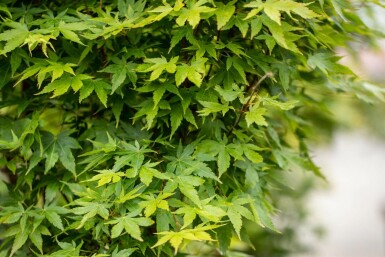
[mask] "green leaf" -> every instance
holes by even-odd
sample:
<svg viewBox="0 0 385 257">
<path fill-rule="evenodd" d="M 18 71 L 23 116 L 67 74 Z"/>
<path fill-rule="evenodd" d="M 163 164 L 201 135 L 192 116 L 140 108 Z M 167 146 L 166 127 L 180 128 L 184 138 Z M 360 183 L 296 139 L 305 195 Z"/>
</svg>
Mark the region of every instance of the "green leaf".
<svg viewBox="0 0 385 257">
<path fill-rule="evenodd" d="M 169 211 L 169 205 L 166 199 L 167 198 L 173 195 L 173 193 L 160 193 L 156 198 L 148 195 L 143 197 L 147 200 L 145 200 L 140 203 L 140 206 L 144 208 L 145 217 L 148 217 L 152 215 L 157 209 L 158 208 L 168 211 Z"/>
<path fill-rule="evenodd" d="M 170 114 L 171 128 L 172 128 L 171 132 L 170 137 L 171 138 L 181 124 L 181 123 L 183 119 L 183 112 L 182 108 L 179 104 L 172 106 L 172 110 Z"/>
<path fill-rule="evenodd" d="M 124 222 L 118 222 L 117 224 L 112 227 L 111 232 L 111 238 L 116 238 L 120 236 L 123 231 L 124 227 Z"/>
<path fill-rule="evenodd" d="M 352 72 L 346 67 L 345 67 L 338 63 L 338 62 L 340 58 L 328 53 L 319 52 L 309 56 L 307 63 L 311 69 L 319 68 L 324 74 L 328 75 L 330 71 L 333 72 L 339 71 L 337 72 L 341 73 L 352 74 Z"/>
<path fill-rule="evenodd" d="M 151 164 L 147 163 L 146 165 L 142 166 L 139 172 L 139 176 L 141 181 L 147 186 L 149 186 L 153 179 L 153 177 L 164 180 L 169 180 L 170 178 L 166 174 L 162 173 L 156 169 L 155 169 L 151 167 L 155 164 Z"/>
<path fill-rule="evenodd" d="M 190 123 L 196 127 L 194 128 L 198 128 L 198 126 L 196 122 L 195 118 L 191 110 L 189 108 L 187 109 L 186 110 L 186 111 L 184 115 L 184 119 Z"/>
<path fill-rule="evenodd" d="M 123 101 L 113 101 L 112 110 L 113 113 L 116 120 L 116 127 L 118 127 L 119 126 L 120 118 L 124 105 Z"/>
<path fill-rule="evenodd" d="M 234 229 L 240 239 L 240 232 L 242 225 L 242 217 L 240 213 L 236 211 L 235 207 L 229 207 L 228 211 L 227 212 L 228 217 L 234 228 Z"/>
<path fill-rule="evenodd" d="M 258 18 L 251 20 L 250 24 L 251 28 L 251 33 L 250 37 L 251 39 L 255 36 L 261 31 L 262 27 L 262 19 Z"/>
<path fill-rule="evenodd" d="M 82 88 L 80 90 L 79 99 L 79 103 L 80 103 L 86 98 L 91 95 L 91 94 L 94 90 L 94 83 L 91 81 L 85 81 Z"/>
<path fill-rule="evenodd" d="M 50 223 L 61 230 L 64 230 L 64 227 L 61 219 L 59 215 L 55 211 L 47 210 L 45 212 L 45 216 Z"/>
<path fill-rule="evenodd" d="M 176 62 L 178 61 L 179 57 L 174 57 L 169 60 L 171 61 L 167 61 L 166 57 L 163 57 L 159 58 L 151 58 L 143 60 L 148 64 L 145 64 L 138 66 L 137 70 L 140 72 L 151 72 L 150 79 L 148 80 L 153 81 L 159 78 L 163 71 L 167 71 L 169 73 L 175 73 L 176 69 Z"/>
<path fill-rule="evenodd" d="M 214 102 L 203 101 L 199 101 L 199 102 L 204 108 L 197 112 L 202 116 L 207 116 L 213 113 L 222 112 L 222 115 L 224 115 L 231 109 L 235 109 L 231 106 L 230 106 Z"/>
<path fill-rule="evenodd" d="M 245 119 L 248 127 L 254 123 L 260 126 L 268 126 L 268 124 L 265 119 L 263 115 L 266 113 L 266 109 L 258 106 L 259 105 L 253 105 L 247 113 L 246 112 Z"/>
<path fill-rule="evenodd" d="M 263 24 L 267 26 L 273 37 L 278 44 L 285 48 L 288 48 L 284 33 L 283 29 L 277 24 L 270 19 L 266 17 L 266 18 L 262 16 Z"/>
<path fill-rule="evenodd" d="M 293 100 L 291 101 L 283 102 L 275 100 L 277 97 L 278 96 L 272 97 L 264 96 L 261 94 L 260 93 L 260 98 L 264 105 L 267 106 L 272 106 L 280 109 L 285 111 L 293 109 L 297 105 L 298 101 Z"/>
<path fill-rule="evenodd" d="M 143 163 L 145 156 L 143 156 L 147 153 L 149 153 L 153 151 L 145 148 L 147 147 L 144 146 L 142 147 L 136 142 L 135 146 L 131 144 L 125 143 L 123 151 L 120 152 L 122 156 L 114 158 L 116 159 L 115 164 L 113 167 L 113 171 L 118 171 L 123 167 L 127 165 L 129 165 L 133 167 L 136 173 L 137 172 L 138 172 Z"/>
<path fill-rule="evenodd" d="M 230 224 L 227 224 L 223 226 L 218 228 L 216 231 L 217 238 L 219 243 L 219 247 L 222 252 L 225 254 L 230 246 L 230 245 L 233 234 L 232 233 L 232 229 Z"/>
<path fill-rule="evenodd" d="M 80 147 L 77 141 L 73 138 L 69 136 L 69 132 L 65 131 L 56 136 L 49 133 L 44 133 L 42 138 L 44 149 L 44 154 L 43 154 L 46 159 L 45 170 L 46 173 L 53 167 L 59 159 L 64 167 L 73 173 L 73 175 L 76 175 L 75 163 L 75 159 L 72 153 L 71 149 L 79 149 Z"/>
<path fill-rule="evenodd" d="M 127 63 L 123 60 L 115 60 L 115 64 L 112 64 L 105 68 L 100 71 L 100 72 L 104 72 L 111 73 L 112 75 L 111 84 L 112 82 L 112 87 L 111 94 L 113 94 L 116 90 L 122 86 L 128 76 L 128 78 L 135 86 L 137 79 L 137 75 L 135 71 L 137 65 L 131 62 Z"/>
<path fill-rule="evenodd" d="M 236 9 L 234 5 L 236 1 L 232 1 L 226 4 L 226 5 L 221 2 L 216 3 L 217 9 L 216 7 L 215 13 L 217 20 L 217 29 L 220 30 L 223 26 L 227 25 L 226 24 L 230 19 L 233 15 Z"/>
<path fill-rule="evenodd" d="M 240 56 L 244 56 L 246 55 L 243 50 L 243 48 L 238 44 L 231 42 L 227 44 L 226 43 L 226 48 L 227 48 L 232 51 L 235 55 Z"/>
<path fill-rule="evenodd" d="M 251 209 L 256 221 L 260 226 L 265 227 L 266 227 L 272 230 L 272 231 L 279 232 L 275 227 L 271 219 L 269 210 L 268 209 L 268 204 L 263 200 L 257 200 L 251 204 Z"/>
<path fill-rule="evenodd" d="M 134 222 L 130 220 L 126 220 L 124 226 L 127 233 L 132 237 L 138 240 L 139 241 L 143 241 L 143 239 L 141 237 L 141 233 L 140 228 L 137 223 Z"/>
<path fill-rule="evenodd" d="M 118 246 L 117 246 L 114 251 L 111 257 L 128 257 L 132 255 L 136 250 L 135 248 L 124 249 L 119 251 L 118 250 Z"/>
<path fill-rule="evenodd" d="M 3 47 L 0 51 L 0 54 L 5 55 L 9 52 L 13 51 L 13 50 L 22 45 L 29 35 L 29 33 L 28 29 L 26 25 L 22 23 L 20 23 L 12 22 L 8 25 L 15 26 L 15 28 L 10 30 L 7 30 L 2 33 L 0 33 L 0 41 L 5 41 L 5 45 Z M 3 24 L 7 26 L 7 23 Z"/>
<path fill-rule="evenodd" d="M 254 163 L 259 163 L 263 161 L 263 160 L 262 156 L 248 147 L 244 147 L 243 150 L 245 155 L 248 159 Z"/>
<path fill-rule="evenodd" d="M 248 22 L 245 21 L 238 16 L 237 16 L 234 21 L 235 21 L 235 26 L 240 30 L 243 37 L 244 38 L 245 38 L 249 28 L 249 26 Z"/>
<path fill-rule="evenodd" d="M 241 95 L 242 95 L 242 90 L 235 84 L 234 83 L 232 88 L 221 88 L 220 86 L 216 86 L 215 89 L 219 94 L 225 101 L 230 102 L 236 99 Z"/>
<path fill-rule="evenodd" d="M 184 195 L 188 198 L 199 207 L 201 208 L 201 203 L 198 192 L 196 190 L 194 187 L 194 185 L 190 184 L 192 182 L 187 179 L 191 179 L 193 177 L 179 177 L 179 183 L 178 183 L 180 191 Z"/>
<path fill-rule="evenodd" d="M 11 79 L 12 73 L 11 68 L 14 68 L 7 63 L 2 63 L 0 66 L 0 67 L 3 71 L 3 75 L 0 79 L 0 89 L 2 89 Z"/>
<path fill-rule="evenodd" d="M 122 172 L 116 172 L 113 170 L 99 170 L 97 175 L 94 176 L 90 179 L 85 181 L 98 181 L 98 183 L 97 187 L 99 187 L 112 182 L 112 183 L 116 183 L 120 181 L 123 176 L 124 178 L 125 174 Z"/>
<path fill-rule="evenodd" d="M 185 80 L 187 77 L 189 71 L 189 67 L 184 65 L 182 66 L 178 66 L 176 70 L 175 79 L 177 87 L 178 86 L 182 84 Z"/>
<path fill-rule="evenodd" d="M 111 85 L 104 81 L 99 79 L 95 80 L 89 79 L 91 80 L 86 80 L 83 82 L 83 86 L 80 90 L 79 102 L 80 102 L 86 98 L 94 91 L 95 91 L 101 103 L 107 108 L 107 101 L 108 95 L 107 90 L 108 92 L 111 87 Z"/>
<path fill-rule="evenodd" d="M 32 232 L 29 236 L 29 237 L 34 245 L 37 247 L 41 254 L 42 252 L 43 254 L 42 246 L 43 248 L 43 240 L 41 234 L 40 232 L 39 234 L 39 230 L 36 230 Z"/>
<path fill-rule="evenodd" d="M 230 166 L 230 156 L 228 152 L 227 153 L 226 148 L 223 148 L 219 151 L 218 156 L 218 166 L 219 176 L 220 178 L 222 174 L 227 171 L 227 170 Z"/>
<path fill-rule="evenodd" d="M 50 93 L 48 92 L 53 92 L 53 93 L 52 97 L 56 97 L 64 94 L 67 93 L 68 89 L 70 88 L 72 83 L 72 79 L 69 77 L 63 77 L 60 79 L 56 80 L 52 82 L 46 86 L 44 88 L 39 94 Z"/>
<path fill-rule="evenodd" d="M 65 38 L 69 40 L 77 43 L 81 45 L 84 45 L 81 41 L 77 34 L 74 32 L 70 30 L 62 28 L 59 28 L 61 33 L 64 37 Z"/>
<path fill-rule="evenodd" d="M 45 172 L 46 174 L 49 170 L 53 168 L 56 162 L 58 161 L 59 157 L 58 153 L 56 151 L 55 147 L 51 147 L 46 150 L 44 155 L 45 155 L 46 160 L 45 165 Z"/>
<path fill-rule="evenodd" d="M 80 207 L 73 208 L 71 211 L 75 214 L 77 215 L 81 215 L 82 218 L 77 228 L 75 229 L 79 229 L 82 228 L 87 221 L 91 219 L 95 216 L 98 215 L 104 219 L 107 220 L 109 216 L 109 212 L 106 204 L 102 204 L 97 202 L 84 202 L 78 201 L 76 204 L 80 205 Z"/>
<path fill-rule="evenodd" d="M 11 256 L 24 245 L 28 238 L 28 233 L 21 231 L 20 232 L 16 234 L 12 247 L 10 255 Z"/>
<path fill-rule="evenodd" d="M 205 58 L 201 58 L 198 60 L 193 60 L 190 66 L 183 64 L 182 66 L 178 66 L 176 69 L 175 79 L 176 83 L 177 86 L 181 85 L 185 80 L 187 78 L 197 86 L 200 87 L 202 83 L 204 72 L 205 74 L 205 62 L 208 60 Z"/>
<path fill-rule="evenodd" d="M 13 77 L 16 71 L 20 66 L 22 61 L 22 59 L 20 55 L 19 51 L 13 51 L 11 54 L 10 65 L 11 63 L 11 74 Z"/>
<path fill-rule="evenodd" d="M 217 156 L 217 162 L 219 177 L 221 177 L 223 173 L 227 171 L 230 166 L 230 160 L 231 160 L 230 156 L 232 156 L 236 159 L 242 159 L 242 150 L 239 155 L 240 149 L 234 144 L 227 144 L 227 139 L 221 140 L 216 141 L 212 140 L 205 140 L 200 143 L 197 148 L 197 153 L 204 153 L 208 154 L 212 156 Z"/>
<path fill-rule="evenodd" d="M 185 229 L 177 232 L 171 231 L 164 232 L 158 233 L 163 236 L 158 240 L 156 244 L 152 246 L 152 248 L 160 246 L 168 242 L 172 245 L 175 250 L 174 255 L 176 255 L 180 245 L 182 244 L 183 240 L 209 241 L 213 241 L 209 233 L 205 232 L 207 230 L 211 230 L 216 228 L 220 226 L 214 225 L 206 225 L 208 226 L 197 227 L 193 229 Z"/>
<path fill-rule="evenodd" d="M 201 13 L 205 13 L 214 11 L 215 9 L 205 6 L 203 5 L 208 2 L 206 1 L 208 0 L 200 0 L 190 5 L 189 8 L 182 8 L 181 13 L 176 20 L 176 22 L 179 26 L 183 26 L 184 25 L 186 21 L 194 28 L 199 24 L 201 17 Z"/>
<path fill-rule="evenodd" d="M 0 11 L 8 15 L 10 19 L 11 17 L 12 19 L 12 15 L 6 5 L 2 4 L 0 4 Z"/>
<path fill-rule="evenodd" d="M 123 229 L 132 237 L 138 240 L 139 241 L 143 241 L 142 237 L 141 236 L 141 231 L 139 226 L 149 226 L 153 224 L 154 223 L 151 219 L 147 218 L 132 218 L 128 215 L 123 217 L 118 218 L 114 221 L 108 223 L 116 223 L 112 228 L 111 232 L 111 236 L 112 238 L 116 238 L 120 236 L 123 230 Z"/>
<path fill-rule="evenodd" d="M 66 73 L 73 75 L 75 75 L 74 71 L 73 71 L 72 67 L 77 65 L 70 63 L 65 63 L 48 61 L 47 60 L 48 66 L 42 67 L 41 68 L 38 75 L 44 75 L 44 77 L 46 73 L 50 73 L 52 74 L 51 81 L 52 82 L 61 77 Z"/>
<path fill-rule="evenodd" d="M 190 43 L 195 45 L 197 42 L 195 37 L 194 37 L 192 28 L 188 26 L 184 26 L 179 28 L 178 28 L 175 33 L 173 33 L 171 40 L 169 52 L 184 38 L 186 38 Z"/>
<path fill-rule="evenodd" d="M 102 81 L 96 81 L 95 84 L 95 91 L 99 99 L 104 106 L 106 109 L 107 107 L 107 91 L 110 87 L 111 86 L 107 83 Z"/>
<path fill-rule="evenodd" d="M 306 6 L 312 3 L 301 3 L 295 2 L 291 0 L 267 0 L 263 3 L 261 0 L 257 0 L 252 2 L 245 5 L 245 7 L 251 8 L 255 8 L 247 15 L 246 19 L 256 15 L 262 10 L 263 10 L 268 17 L 272 20 L 278 24 L 281 24 L 281 12 L 286 12 L 291 18 L 291 13 L 295 13 L 305 19 L 310 19 L 320 16 Z"/>
</svg>

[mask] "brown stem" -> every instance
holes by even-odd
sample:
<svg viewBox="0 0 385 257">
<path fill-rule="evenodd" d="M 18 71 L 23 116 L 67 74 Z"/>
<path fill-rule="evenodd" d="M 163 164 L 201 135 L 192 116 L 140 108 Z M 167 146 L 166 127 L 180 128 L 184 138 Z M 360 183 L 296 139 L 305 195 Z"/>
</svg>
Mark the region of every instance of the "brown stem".
<svg viewBox="0 0 385 257">
<path fill-rule="evenodd" d="M 244 115 L 248 110 L 251 103 L 251 101 L 253 97 L 257 92 L 261 83 L 267 78 L 273 76 L 273 73 L 269 72 L 268 72 L 258 80 L 257 78 L 248 88 L 248 91 L 252 91 L 248 100 L 245 104 L 244 103 L 241 109 L 240 114 L 237 119 L 236 121 L 230 129 L 226 136 L 228 136 L 230 135 L 235 127 L 237 127 Z"/>
<path fill-rule="evenodd" d="M 101 54 L 103 63 L 103 67 L 107 66 L 108 60 L 107 62 L 107 57 L 104 46 L 102 46 L 101 49 Z"/>
<path fill-rule="evenodd" d="M 177 219 L 175 214 L 172 214 L 174 221 L 176 225 L 178 232 L 180 230 L 181 226 L 181 225 Z"/>
<path fill-rule="evenodd" d="M 60 193 L 65 201 L 67 205 L 69 203 L 70 203 L 69 199 L 68 198 L 65 194 L 66 193 L 61 192 Z"/>
<path fill-rule="evenodd" d="M 89 9 L 88 6 L 88 2 L 87 1 L 89 0 L 84 0 L 85 7 L 86 13 L 86 14 L 90 15 Z"/>
</svg>

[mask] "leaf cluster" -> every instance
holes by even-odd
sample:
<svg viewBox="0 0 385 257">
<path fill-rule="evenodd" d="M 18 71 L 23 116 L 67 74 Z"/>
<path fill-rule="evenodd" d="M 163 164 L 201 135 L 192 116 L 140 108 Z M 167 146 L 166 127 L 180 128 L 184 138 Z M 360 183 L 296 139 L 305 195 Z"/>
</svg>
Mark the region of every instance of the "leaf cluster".
<svg viewBox="0 0 385 257">
<path fill-rule="evenodd" d="M 276 211 L 271 194 L 285 184 L 284 173 L 297 168 L 323 176 L 312 160 L 307 145 L 307 139 L 315 134 L 312 116 L 329 112 L 325 100 L 328 94 L 343 92 L 371 101 L 383 97 L 384 91 L 374 86 L 366 86 L 347 68 L 341 65 L 334 50 L 356 40 L 372 40 L 380 34 L 369 29 L 358 17 L 351 1 L 261 0 L 242 1 L 184 0 L 110 0 L 58 1 L 39 0 L 26 3 L 22 1 L 4 1 L 0 6 L 0 66 L 2 70 L 0 91 L 0 256 L 179 256 L 192 253 L 190 246 L 195 243 L 203 244 L 210 249 L 210 255 L 236 256 L 229 248 L 233 236 L 249 243 L 246 221 L 271 231 L 278 232 L 272 221 Z"/>
</svg>

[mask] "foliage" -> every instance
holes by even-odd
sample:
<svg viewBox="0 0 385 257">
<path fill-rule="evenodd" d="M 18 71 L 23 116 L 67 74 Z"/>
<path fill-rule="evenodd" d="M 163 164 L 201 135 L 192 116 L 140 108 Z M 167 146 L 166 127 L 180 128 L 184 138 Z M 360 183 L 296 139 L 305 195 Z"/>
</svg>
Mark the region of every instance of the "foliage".
<svg viewBox="0 0 385 257">
<path fill-rule="evenodd" d="M 173 256 L 191 253 L 189 246 L 201 242 L 210 249 L 210 255 L 240 256 L 228 249 L 233 236 L 249 243 L 246 221 L 272 231 L 278 231 L 271 220 L 276 211 L 271 197 L 273 191 L 285 184 L 285 172 L 295 169 L 308 170 L 321 177 L 321 173 L 312 160 L 307 145 L 307 137 L 314 135 L 314 117 L 328 112 L 324 93 L 345 92 L 370 100 L 383 97 L 383 90 L 373 86 L 364 86 L 349 69 L 339 64 L 334 49 L 355 40 L 370 40 L 378 34 L 367 28 L 355 13 L 353 4 L 346 0 L 314 1 L 275 0 L 229 1 L 193 0 L 159 1 L 129 0 L 39 1 L 27 2 L 6 0 L 0 6 L 0 14 L 3 21 L 0 26 L 0 65 L 3 71 L 0 83 L 0 225 L 0 256 Z"/>
</svg>

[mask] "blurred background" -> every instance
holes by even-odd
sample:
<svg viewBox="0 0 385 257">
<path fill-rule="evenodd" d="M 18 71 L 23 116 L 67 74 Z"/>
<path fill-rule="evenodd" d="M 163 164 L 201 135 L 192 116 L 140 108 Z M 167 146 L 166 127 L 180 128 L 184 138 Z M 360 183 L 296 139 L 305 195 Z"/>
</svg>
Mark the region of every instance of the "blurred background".
<svg viewBox="0 0 385 257">
<path fill-rule="evenodd" d="M 312 143 L 312 152 L 315 162 L 321 169 L 326 179 L 315 178 L 312 173 L 292 171 L 287 176 L 287 187 L 280 188 L 276 195 L 271 195 L 279 211 L 275 223 L 282 233 L 278 234 L 253 226 L 248 228 L 254 249 L 248 248 L 246 255 L 235 254 L 228 256 L 244 257 L 248 256 L 271 257 L 385 257 L 385 101 L 384 97 L 385 87 L 385 40 L 376 41 L 358 40 L 350 45 L 350 49 L 337 49 L 342 62 L 367 81 L 363 86 L 371 88 L 374 84 L 380 86 L 377 96 L 380 101 L 372 102 L 363 95 L 354 96 L 343 94 L 323 95 L 326 104 L 332 112 L 324 116 L 318 112 L 308 117 L 316 124 L 317 132 Z M 366 5 L 364 0 L 359 2 L 363 5 L 357 8 L 366 24 L 383 34 L 385 26 L 385 9 Z M 247 249 L 244 245 L 234 242 L 234 249 Z"/>
<path fill-rule="evenodd" d="M 309 194 L 305 202 L 309 215 L 299 240 L 307 246 L 307 252 L 295 254 L 291 256 L 312 257 L 385 257 L 385 108 L 384 104 L 370 104 L 360 103 L 356 99 L 340 97 L 333 104 L 333 114 L 336 120 L 340 120 L 344 122 L 331 137 L 331 141 L 326 144 L 318 144 L 313 147 L 314 160 L 322 169 L 327 179 L 325 182 L 315 182 L 318 186 L 318 190 Z M 385 85 L 385 41 L 377 41 L 377 46 L 362 42 L 353 44 L 351 51 L 340 50 L 341 61 L 368 81 L 381 85 Z M 377 8 L 359 10 L 366 23 L 381 32 L 385 27 L 385 10 Z"/>
<path fill-rule="evenodd" d="M 325 190 L 319 190 L 310 196 L 307 203 L 311 216 L 310 223 L 312 227 L 321 226 L 324 231 L 320 239 L 316 238 L 314 234 L 308 233 L 310 236 L 304 238 L 313 248 L 313 252 L 299 256 L 330 257 L 385 257 L 385 143 L 364 130 L 357 130 L 348 132 L 339 132 L 333 138 L 332 145 L 314 150 L 316 161 L 322 168 L 328 180 Z"/>
</svg>

